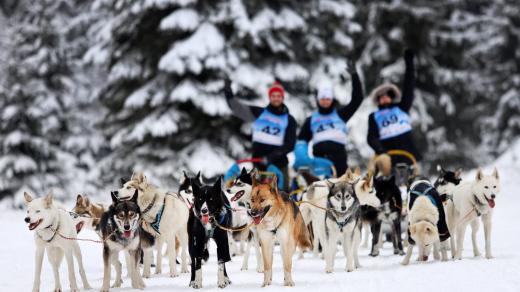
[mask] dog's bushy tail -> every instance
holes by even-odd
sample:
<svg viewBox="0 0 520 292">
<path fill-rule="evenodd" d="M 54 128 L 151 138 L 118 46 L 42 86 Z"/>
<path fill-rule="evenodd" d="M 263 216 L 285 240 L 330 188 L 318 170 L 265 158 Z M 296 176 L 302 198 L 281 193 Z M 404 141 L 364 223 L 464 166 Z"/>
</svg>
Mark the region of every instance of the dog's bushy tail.
<svg viewBox="0 0 520 292">
<path fill-rule="evenodd" d="M 312 243 L 309 232 L 305 224 L 301 214 L 298 214 L 298 215 L 295 222 L 295 229 L 294 229 L 296 241 L 298 247 L 304 250 L 308 249 L 312 249 Z"/>
</svg>

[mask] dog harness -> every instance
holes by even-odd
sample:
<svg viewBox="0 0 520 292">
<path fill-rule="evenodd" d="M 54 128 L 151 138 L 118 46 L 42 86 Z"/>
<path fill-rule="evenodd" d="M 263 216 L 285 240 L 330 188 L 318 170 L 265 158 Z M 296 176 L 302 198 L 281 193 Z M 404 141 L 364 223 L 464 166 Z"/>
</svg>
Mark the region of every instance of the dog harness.
<svg viewBox="0 0 520 292">
<path fill-rule="evenodd" d="M 418 196 L 425 196 L 431 201 L 434 206 L 438 206 L 434 198 L 430 193 L 431 190 L 435 189 L 433 185 L 432 186 L 430 182 L 424 180 L 417 182 L 412 188 L 410 192 L 410 193 L 414 194 Z"/>
<path fill-rule="evenodd" d="M 282 146 L 284 142 L 285 133 L 289 123 L 289 116 L 287 113 L 282 115 L 276 115 L 270 112 L 266 108 L 262 113 L 255 121 L 252 126 L 252 138 L 253 142 L 276 146 Z"/>
<path fill-rule="evenodd" d="M 346 125 L 345 121 L 340 118 L 335 108 L 330 114 L 324 115 L 316 111 L 312 114 L 310 123 L 313 136 L 312 142 L 315 144 L 325 141 L 331 141 L 342 144 L 346 144 L 347 140 L 348 129 Z"/>
<path fill-rule="evenodd" d="M 411 131 L 412 129 L 409 114 L 404 111 L 397 106 L 392 106 L 394 107 L 382 109 L 374 113 L 374 118 L 379 130 L 379 139 L 382 140 L 389 139 Z"/>
<path fill-rule="evenodd" d="M 149 225 L 160 235 L 159 228 L 160 230 L 160 225 L 161 221 L 165 206 L 167 196 L 172 196 L 173 198 L 173 194 L 169 193 L 166 193 L 164 199 L 163 203 L 157 213 L 154 222 Z M 155 195 L 151 205 L 147 207 L 147 211 L 149 211 L 155 202 L 156 197 Z"/>
<path fill-rule="evenodd" d="M 38 231 L 36 231 L 37 236 L 42 240 L 48 243 L 50 243 L 54 238 L 58 232 L 60 225 L 59 219 L 57 222 L 57 226 L 56 228 L 52 228 L 52 226 L 55 224 L 53 223 L 43 229 L 51 229 L 52 232 L 53 230 L 53 235 L 49 238 L 51 239 L 45 239 L 40 235 Z"/>
</svg>

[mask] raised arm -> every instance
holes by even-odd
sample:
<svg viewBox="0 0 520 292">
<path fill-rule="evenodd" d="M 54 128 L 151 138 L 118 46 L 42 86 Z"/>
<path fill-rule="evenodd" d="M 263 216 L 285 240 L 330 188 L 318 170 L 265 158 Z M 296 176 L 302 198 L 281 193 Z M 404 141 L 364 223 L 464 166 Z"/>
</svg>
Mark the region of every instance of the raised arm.
<svg viewBox="0 0 520 292">
<path fill-rule="evenodd" d="M 415 81 L 414 55 L 416 53 L 411 49 L 406 49 L 404 55 L 405 62 L 406 66 L 404 81 L 401 89 L 402 93 L 402 98 L 400 104 L 399 102 L 399 107 L 404 111 L 409 112 L 413 102 L 414 97 Z"/>
<path fill-rule="evenodd" d="M 360 106 L 363 100 L 364 95 L 361 83 L 358 75 L 356 70 L 355 63 L 351 60 L 347 60 L 347 71 L 350 73 L 352 81 L 352 95 L 350 103 L 345 106 L 341 107 L 338 111 L 338 115 L 346 122 L 351 118 Z"/>
<path fill-rule="evenodd" d="M 386 152 L 386 150 L 382 145 L 380 142 L 379 137 L 379 133 L 377 125 L 375 121 L 374 114 L 369 115 L 368 124 L 368 130 L 367 141 L 370 146 L 375 152 L 378 155 Z"/>
<path fill-rule="evenodd" d="M 246 122 L 252 122 L 261 114 L 262 110 L 260 107 L 244 105 L 235 98 L 231 88 L 231 81 L 226 78 L 224 86 L 224 92 L 226 99 L 228 105 L 232 111 L 233 115 L 237 116 L 237 117 Z"/>
</svg>

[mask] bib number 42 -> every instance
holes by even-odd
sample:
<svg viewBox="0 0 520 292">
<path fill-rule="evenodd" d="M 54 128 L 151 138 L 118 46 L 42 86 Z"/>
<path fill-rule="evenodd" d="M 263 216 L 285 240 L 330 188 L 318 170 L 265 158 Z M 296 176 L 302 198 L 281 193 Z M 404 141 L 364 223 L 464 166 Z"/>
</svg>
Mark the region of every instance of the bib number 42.
<svg viewBox="0 0 520 292">
<path fill-rule="evenodd" d="M 268 126 L 265 126 L 261 131 L 265 133 L 270 135 L 274 135 L 276 136 L 280 134 L 281 130 L 280 128 Z"/>
</svg>

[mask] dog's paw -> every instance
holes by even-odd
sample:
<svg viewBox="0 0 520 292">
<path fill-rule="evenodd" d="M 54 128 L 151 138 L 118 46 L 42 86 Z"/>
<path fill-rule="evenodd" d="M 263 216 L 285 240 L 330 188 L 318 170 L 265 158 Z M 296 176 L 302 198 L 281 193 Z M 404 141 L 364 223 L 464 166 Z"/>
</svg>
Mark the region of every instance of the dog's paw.
<svg viewBox="0 0 520 292">
<path fill-rule="evenodd" d="M 100 290 L 100 292 L 109 292 L 109 288 L 107 287 L 102 287 Z"/>
<path fill-rule="evenodd" d="M 477 250 L 475 251 L 474 252 L 474 257 L 480 257 L 481 256 L 481 252 Z"/>
<path fill-rule="evenodd" d="M 217 284 L 219 288 L 224 288 L 228 286 L 228 285 L 232 283 L 231 282 L 229 278 L 228 277 L 224 277 L 221 281 L 220 279 Z"/>
<path fill-rule="evenodd" d="M 88 284 L 86 285 L 84 285 L 84 290 L 89 290 L 94 289 Z"/>
<path fill-rule="evenodd" d="M 248 270 L 248 266 L 247 265 L 243 265 L 241 268 L 241 271 L 247 271 Z"/>
<path fill-rule="evenodd" d="M 292 287 L 296 285 L 295 284 L 293 280 L 292 279 L 286 280 L 288 279 L 284 280 L 284 286 Z"/>
<path fill-rule="evenodd" d="M 176 272 L 172 272 L 171 274 L 170 272 L 170 277 L 174 278 L 179 276 L 180 275 Z"/>
<path fill-rule="evenodd" d="M 259 273 L 263 273 L 264 271 L 263 267 L 257 267 L 256 271 Z"/>
<path fill-rule="evenodd" d="M 485 258 L 486 256 L 486 259 L 492 259 L 495 257 L 491 254 L 486 254 Z"/>
<path fill-rule="evenodd" d="M 345 269 L 347 272 L 353 272 L 354 271 L 354 267 L 352 266 L 349 267 L 348 265 Z"/>
<path fill-rule="evenodd" d="M 399 263 L 404 266 L 405 266 L 409 264 L 409 261 L 408 260 L 404 260 Z"/>
<path fill-rule="evenodd" d="M 112 288 L 120 288 L 123 282 L 123 280 L 121 279 L 118 280 L 117 279 L 111 287 Z"/>
<path fill-rule="evenodd" d="M 162 274 L 162 269 L 158 267 L 155 269 L 155 274 L 160 275 L 158 274 Z"/>
<path fill-rule="evenodd" d="M 181 269 L 181 273 L 188 273 L 189 271 L 190 270 L 186 267 L 182 267 Z"/>
<path fill-rule="evenodd" d="M 373 251 L 368 255 L 374 257 L 380 256 L 379 255 L 379 251 Z"/>
<path fill-rule="evenodd" d="M 334 269 L 329 267 L 328 266 L 325 270 L 326 273 L 333 273 Z"/>
<path fill-rule="evenodd" d="M 271 283 L 271 281 L 264 281 L 262 285 L 262 287 L 266 287 L 270 285 Z"/>
</svg>

